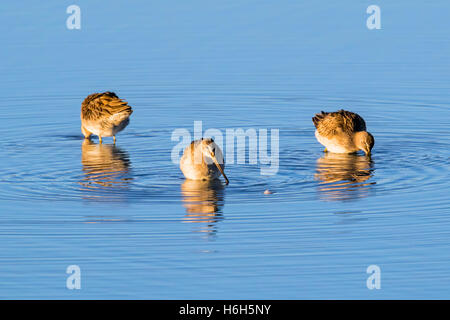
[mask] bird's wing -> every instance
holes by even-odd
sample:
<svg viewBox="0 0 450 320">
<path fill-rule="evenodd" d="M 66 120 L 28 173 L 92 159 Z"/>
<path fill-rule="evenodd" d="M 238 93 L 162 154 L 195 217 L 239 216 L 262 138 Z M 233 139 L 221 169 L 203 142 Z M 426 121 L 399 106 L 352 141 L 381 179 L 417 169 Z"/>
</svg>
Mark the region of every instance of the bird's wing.
<svg viewBox="0 0 450 320">
<path fill-rule="evenodd" d="M 365 122 L 362 117 L 355 113 L 343 110 L 338 110 L 340 111 L 328 113 L 323 111 L 319 114 L 316 114 L 313 118 L 313 122 L 318 131 L 321 136 L 327 137 L 331 137 L 341 132 L 351 134 L 358 131 L 366 131 L 366 126 Z"/>
<path fill-rule="evenodd" d="M 321 113 L 316 114 L 312 119 L 313 122 L 317 130 L 320 124 L 323 120 L 329 113 L 327 112 L 321 111 Z"/>
<path fill-rule="evenodd" d="M 366 129 L 366 125 L 364 120 L 362 117 L 355 113 L 343 110 L 339 110 L 337 113 L 340 115 L 342 123 L 343 130 L 347 132 L 347 133 L 351 133 L 361 131 L 365 131 Z"/>
<path fill-rule="evenodd" d="M 131 106 L 129 106 L 127 102 L 119 98 L 115 93 L 111 92 L 106 92 L 102 93 L 95 93 L 90 95 L 83 101 L 82 106 L 82 115 L 84 119 L 89 120 L 99 120 L 108 119 L 116 115 L 120 114 L 127 117 L 133 112 Z"/>
</svg>

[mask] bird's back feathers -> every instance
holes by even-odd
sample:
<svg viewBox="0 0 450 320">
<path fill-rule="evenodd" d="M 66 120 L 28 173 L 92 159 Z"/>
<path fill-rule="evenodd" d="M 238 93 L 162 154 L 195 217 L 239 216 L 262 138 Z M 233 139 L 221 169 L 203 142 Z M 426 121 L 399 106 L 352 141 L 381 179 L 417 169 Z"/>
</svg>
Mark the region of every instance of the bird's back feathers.
<svg viewBox="0 0 450 320">
<path fill-rule="evenodd" d="M 362 117 L 355 113 L 343 110 L 340 110 L 336 112 L 327 112 L 321 111 L 321 113 L 316 114 L 312 119 L 315 126 L 320 135 L 326 137 L 330 137 L 339 133 L 342 132 L 350 135 L 356 132 L 366 130 L 366 126 L 365 122 Z"/>
<path fill-rule="evenodd" d="M 114 92 L 106 92 L 102 93 L 96 93 L 89 95 L 82 103 L 81 114 L 82 120 L 101 120 L 108 119 L 112 117 L 112 119 L 116 118 L 121 120 L 130 116 L 133 111 L 126 101 L 124 101 L 117 96 Z M 120 118 L 113 115 L 117 115 L 121 114 Z"/>
</svg>

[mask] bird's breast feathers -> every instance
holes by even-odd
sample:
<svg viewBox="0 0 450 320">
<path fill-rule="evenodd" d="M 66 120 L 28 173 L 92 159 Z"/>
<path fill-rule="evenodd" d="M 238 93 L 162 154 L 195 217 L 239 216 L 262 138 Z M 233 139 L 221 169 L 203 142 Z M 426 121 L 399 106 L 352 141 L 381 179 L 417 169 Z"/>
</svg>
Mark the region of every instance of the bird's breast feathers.
<svg viewBox="0 0 450 320">
<path fill-rule="evenodd" d="M 316 129 L 315 134 L 315 135 L 317 139 L 329 152 L 338 153 L 350 153 L 355 152 L 358 150 L 357 149 L 353 142 L 348 138 L 341 137 L 341 139 L 339 139 L 339 137 L 328 138 L 323 136 Z"/>
</svg>

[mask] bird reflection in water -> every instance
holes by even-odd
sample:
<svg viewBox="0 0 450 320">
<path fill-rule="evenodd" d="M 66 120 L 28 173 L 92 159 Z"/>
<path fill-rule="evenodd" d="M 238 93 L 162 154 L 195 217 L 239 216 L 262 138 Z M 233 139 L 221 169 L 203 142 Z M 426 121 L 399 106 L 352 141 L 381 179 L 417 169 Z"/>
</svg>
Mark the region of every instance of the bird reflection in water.
<svg viewBox="0 0 450 320">
<path fill-rule="evenodd" d="M 350 200 L 368 196 L 371 188 L 376 182 L 369 182 L 373 174 L 373 164 L 370 157 L 354 154 L 341 154 L 328 152 L 322 157 L 317 160 L 317 171 L 315 175 L 316 180 L 320 181 L 318 188 L 319 197 L 324 200 L 332 201 L 345 200 Z"/>
<path fill-rule="evenodd" d="M 181 189 L 183 205 L 186 210 L 185 222 L 200 223 L 200 228 L 195 231 L 208 233 L 208 236 L 216 234 L 216 223 L 222 219 L 223 219 L 222 214 L 220 213 L 224 203 L 224 187 L 219 179 L 206 181 L 198 180 L 192 180 L 188 179 L 181 185 Z"/>
<path fill-rule="evenodd" d="M 132 179 L 129 173 L 130 169 L 130 161 L 127 153 L 119 148 L 112 144 L 96 144 L 86 138 L 82 145 L 82 163 L 83 177 L 80 183 L 83 187 L 82 190 L 85 194 L 84 197 L 89 199 L 106 200 L 123 200 L 130 183 Z"/>
</svg>

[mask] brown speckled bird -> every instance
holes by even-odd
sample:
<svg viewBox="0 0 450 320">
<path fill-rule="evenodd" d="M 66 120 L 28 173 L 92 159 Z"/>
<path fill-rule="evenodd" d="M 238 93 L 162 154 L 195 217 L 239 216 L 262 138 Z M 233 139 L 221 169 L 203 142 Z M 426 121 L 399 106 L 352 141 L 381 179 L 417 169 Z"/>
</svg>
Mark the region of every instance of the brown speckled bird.
<svg viewBox="0 0 450 320">
<path fill-rule="evenodd" d="M 366 125 L 364 119 L 355 113 L 343 110 L 340 110 L 336 112 L 322 112 L 315 115 L 312 119 L 316 128 L 315 135 L 318 141 L 325 146 L 325 152 L 328 151 L 335 153 L 353 153 L 360 150 L 364 151 L 366 155 L 370 156 L 373 147 L 375 142 L 374 138 L 370 133 L 366 131 Z"/>
<path fill-rule="evenodd" d="M 99 142 L 102 143 L 102 137 L 108 137 L 113 136 L 115 143 L 116 141 L 116 134 L 124 129 L 129 123 L 129 118 L 133 111 L 131 107 L 126 102 L 121 99 L 113 92 L 106 92 L 102 93 L 95 93 L 86 97 L 81 106 L 81 130 L 86 139 L 90 138 L 91 134 L 97 135 L 99 138 Z"/>
</svg>

